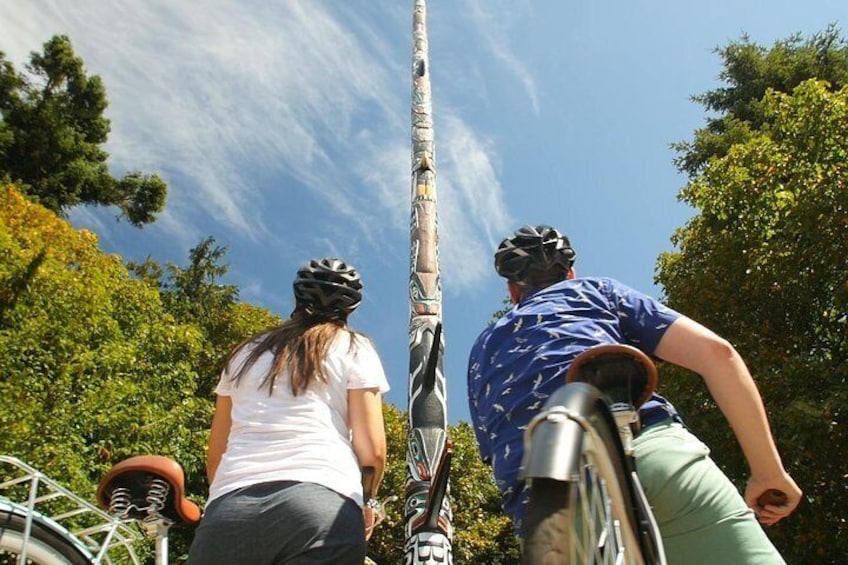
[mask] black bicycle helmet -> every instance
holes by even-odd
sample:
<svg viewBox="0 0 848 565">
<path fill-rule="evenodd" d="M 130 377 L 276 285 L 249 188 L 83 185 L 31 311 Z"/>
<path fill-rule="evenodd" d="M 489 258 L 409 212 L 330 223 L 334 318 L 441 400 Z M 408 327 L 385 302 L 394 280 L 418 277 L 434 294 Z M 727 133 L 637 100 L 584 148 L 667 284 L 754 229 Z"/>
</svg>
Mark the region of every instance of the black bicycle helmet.
<svg viewBox="0 0 848 565">
<path fill-rule="evenodd" d="M 565 272 L 573 266 L 576 255 L 567 237 L 553 227 L 546 225 L 531 226 L 527 225 L 517 230 L 512 237 L 503 240 L 495 254 L 495 267 L 498 274 L 513 282 L 531 282 L 535 275 L 542 275 L 548 273 L 559 265 Z"/>
<path fill-rule="evenodd" d="M 303 309 L 310 313 L 349 314 L 355 310 L 361 302 L 362 296 L 361 292 L 362 288 L 360 276 L 356 270 L 341 259 L 334 258 L 312 259 L 298 271 L 293 286 L 297 309 Z"/>
</svg>

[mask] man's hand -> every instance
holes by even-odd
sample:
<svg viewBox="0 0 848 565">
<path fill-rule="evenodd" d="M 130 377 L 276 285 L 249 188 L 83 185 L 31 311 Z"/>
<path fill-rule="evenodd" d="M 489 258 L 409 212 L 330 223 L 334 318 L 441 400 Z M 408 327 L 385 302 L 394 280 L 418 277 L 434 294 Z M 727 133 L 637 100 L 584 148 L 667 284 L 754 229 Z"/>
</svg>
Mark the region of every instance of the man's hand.
<svg viewBox="0 0 848 565">
<path fill-rule="evenodd" d="M 784 474 L 776 478 L 768 479 L 753 477 L 749 480 L 745 493 L 745 500 L 749 507 L 753 509 L 761 523 L 765 525 L 773 525 L 791 514 L 797 507 L 801 499 L 802 491 L 788 474 Z"/>
</svg>

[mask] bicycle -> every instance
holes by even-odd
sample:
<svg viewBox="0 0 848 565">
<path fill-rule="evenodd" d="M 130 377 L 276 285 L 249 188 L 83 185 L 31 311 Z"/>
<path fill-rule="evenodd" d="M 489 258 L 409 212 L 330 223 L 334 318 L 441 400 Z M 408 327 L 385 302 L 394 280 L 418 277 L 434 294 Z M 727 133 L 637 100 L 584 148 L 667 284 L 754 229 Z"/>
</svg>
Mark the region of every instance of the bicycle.
<svg viewBox="0 0 848 565">
<path fill-rule="evenodd" d="M 185 497 L 185 480 L 183 468 L 170 458 L 156 455 L 135 456 L 120 462 L 111 468 L 100 482 L 96 492 L 97 505 L 90 503 L 27 464 L 12 456 L 0 455 L 0 563 L 31 563 L 39 565 L 90 565 L 120 563 L 140 565 L 142 561 L 134 548 L 145 537 L 154 541 L 156 565 L 168 565 L 168 536 L 171 526 L 196 524 L 201 518 L 201 509 Z M 390 496 L 374 508 L 376 514 L 373 529 L 387 517 L 385 505 L 398 497 Z M 364 565 L 377 565 L 367 557 Z"/>
<path fill-rule="evenodd" d="M 576 357 L 566 376 L 566 384 L 553 395 L 525 431 L 525 452 L 523 477 L 530 485 L 526 534 L 522 555 L 523 565 L 552 564 L 578 565 L 608 563 L 665 565 L 666 561 L 659 529 L 636 472 L 632 441 L 641 428 L 637 409 L 652 396 L 658 381 L 656 366 L 646 354 L 631 346 L 613 344 L 592 347 Z M 760 506 L 786 504 L 786 494 L 776 490 L 768 490 L 757 499 Z"/>
<path fill-rule="evenodd" d="M 134 547 L 144 536 L 155 540 L 156 565 L 166 565 L 168 561 L 168 532 L 173 525 L 197 523 L 202 515 L 199 507 L 184 497 L 184 474 L 180 465 L 166 457 L 150 455 L 132 457 L 115 465 L 101 480 L 96 495 L 99 506 L 87 501 L 15 457 L 0 455 L 2 477 L 7 477 L 0 486 L 0 563 L 14 562 L 18 563 L 87 565 L 105 563 L 142 563 Z"/>
<path fill-rule="evenodd" d="M 657 372 L 654 363 L 638 349 L 624 345 L 602 345 L 588 349 L 574 360 L 566 377 L 567 384 L 552 395 L 541 412 L 531 421 L 525 433 L 525 453 L 523 477 L 529 484 L 530 494 L 522 562 L 528 565 L 559 563 L 580 565 L 594 563 L 665 564 L 665 559 L 659 530 L 635 470 L 632 441 L 639 428 L 638 407 L 648 399 L 656 388 Z"/>
</svg>

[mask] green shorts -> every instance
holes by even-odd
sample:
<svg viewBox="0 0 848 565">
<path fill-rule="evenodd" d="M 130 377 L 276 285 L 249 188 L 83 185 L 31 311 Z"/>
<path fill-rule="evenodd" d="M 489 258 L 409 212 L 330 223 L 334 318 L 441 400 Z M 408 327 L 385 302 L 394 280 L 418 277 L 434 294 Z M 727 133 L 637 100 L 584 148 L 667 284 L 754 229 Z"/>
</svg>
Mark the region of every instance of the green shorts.
<svg viewBox="0 0 848 565">
<path fill-rule="evenodd" d="M 740 565 L 781 564 L 786 563 L 772 544 L 735 487 L 709 456 L 709 449 L 683 426 L 668 419 L 644 429 L 634 442 L 637 471 L 660 528 L 669 565 L 726 564 Z"/>
</svg>

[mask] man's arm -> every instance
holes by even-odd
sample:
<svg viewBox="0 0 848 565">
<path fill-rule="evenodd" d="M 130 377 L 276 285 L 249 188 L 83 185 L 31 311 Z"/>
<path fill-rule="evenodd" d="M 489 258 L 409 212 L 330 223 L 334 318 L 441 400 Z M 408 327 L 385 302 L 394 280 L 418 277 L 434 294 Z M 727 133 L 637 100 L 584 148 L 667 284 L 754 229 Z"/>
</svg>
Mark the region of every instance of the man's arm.
<svg viewBox="0 0 848 565">
<path fill-rule="evenodd" d="M 758 513 L 761 522 L 770 525 L 789 515 L 800 502 L 801 490 L 784 469 L 770 429 L 766 413 L 758 390 L 743 360 L 731 344 L 705 327 L 684 316 L 675 321 L 663 335 L 654 353 L 657 357 L 691 370 L 701 375 L 715 401 L 727 419 L 743 451 L 751 471 L 751 476 L 745 492 L 746 503 Z M 779 490 L 787 496 L 784 505 L 760 507 L 756 500 L 769 489 Z"/>
</svg>

